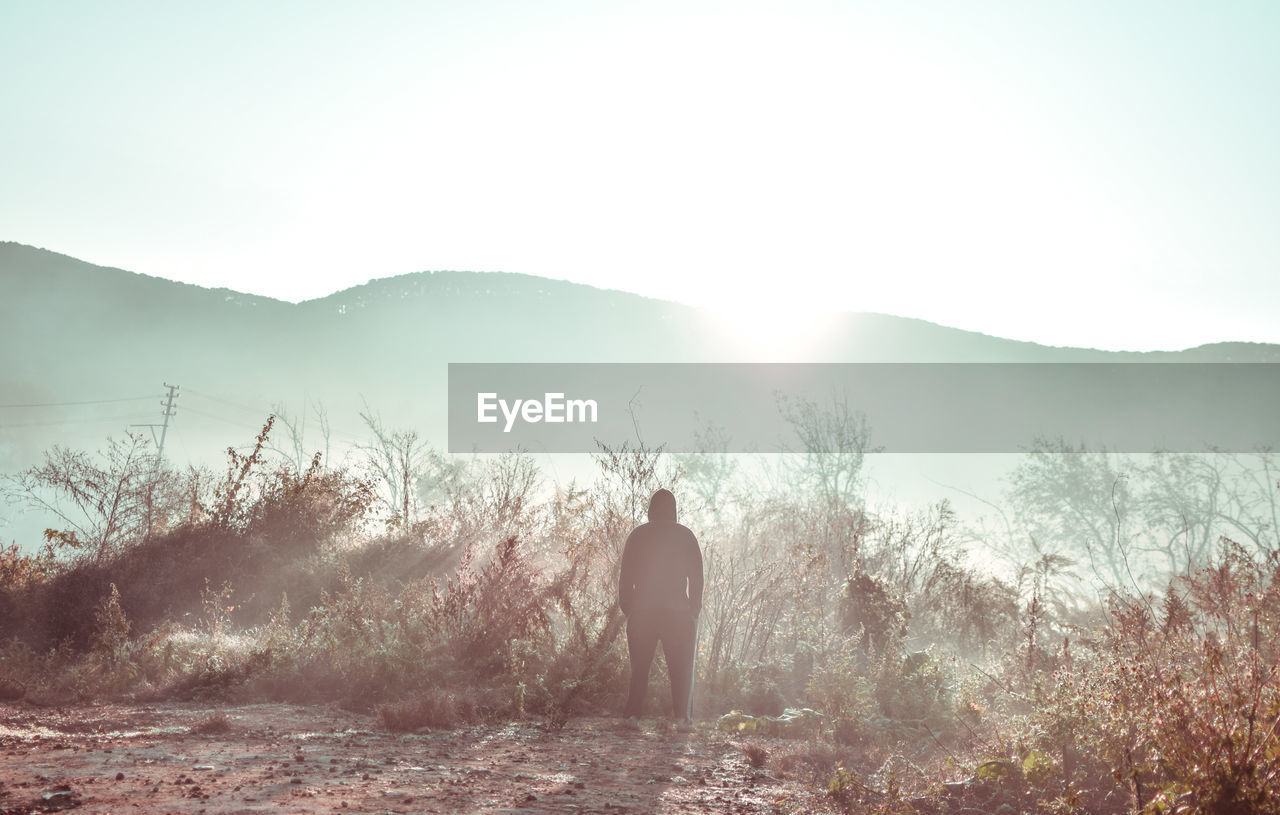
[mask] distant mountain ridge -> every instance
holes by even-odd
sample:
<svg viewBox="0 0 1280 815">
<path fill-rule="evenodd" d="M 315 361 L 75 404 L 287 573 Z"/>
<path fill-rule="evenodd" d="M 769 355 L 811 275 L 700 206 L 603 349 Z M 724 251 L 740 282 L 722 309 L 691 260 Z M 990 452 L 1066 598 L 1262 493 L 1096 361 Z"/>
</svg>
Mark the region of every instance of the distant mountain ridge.
<svg viewBox="0 0 1280 815">
<path fill-rule="evenodd" d="M 350 427 L 364 403 L 384 413 L 388 421 L 433 432 L 443 428 L 445 374 L 448 362 L 651 362 L 752 361 L 752 353 L 716 326 L 712 314 L 690 306 L 580 284 L 502 272 L 424 272 L 379 279 L 297 304 L 225 289 L 210 289 L 93 264 L 32 246 L 0 242 L 0 404 L 56 403 L 155 392 L 165 380 L 241 405 L 260 407 L 260 416 L 207 409 L 203 422 L 194 402 L 179 400 L 179 420 L 193 447 L 205 440 L 243 439 L 273 405 L 322 401 Z M 823 344 L 805 361 L 846 362 L 1181 361 L 1280 362 L 1280 345 L 1223 342 L 1175 352 L 1117 352 L 1043 346 L 881 313 L 837 314 Z M 56 407 L 0 413 L 0 472 L 27 461 L 52 442 L 102 440 L 108 422 Z M 141 418 L 158 415 L 157 407 L 143 404 Z"/>
<path fill-rule="evenodd" d="M 249 310 L 257 320 L 279 320 L 282 324 L 261 326 L 268 336 L 307 326 L 307 321 L 328 316 L 353 317 L 368 311 L 380 323 L 388 316 L 420 316 L 423 308 L 461 307 L 468 318 L 482 317 L 488 330 L 522 315 L 497 311 L 503 307 L 546 308 L 552 312 L 527 311 L 535 316 L 544 335 L 574 329 L 574 324 L 547 326 L 546 318 L 564 312 L 590 322 L 594 314 L 608 315 L 611 326 L 605 337 L 632 351 L 615 324 L 619 316 L 640 318 L 631 333 L 638 334 L 655 320 L 659 324 L 705 319 L 705 310 L 622 291 L 510 272 L 428 271 L 381 278 L 296 304 L 224 288 L 209 288 L 90 263 L 61 254 L 13 242 L 0 242 L 0 329 L 5 339 L 22 340 L 9 330 L 40 320 L 46 306 L 87 321 L 87 326 L 140 318 L 164 319 L 166 311 L 180 310 L 184 325 L 191 317 L 232 319 Z M 1207 361 L 1280 361 L 1280 344 L 1218 342 L 1178 351 L 1132 352 L 1049 346 L 940 325 L 919 319 L 866 312 L 847 312 L 828 345 L 817 353 L 824 362 L 874 358 L 885 361 L 953 361 L 980 361 L 971 355 L 981 352 L 981 361 L 1049 360 L 1067 357 L 1109 359 L 1197 358 Z M 682 357 L 704 357 L 706 352 L 680 345 L 669 349 Z M 734 356 L 736 351 L 721 341 L 710 349 Z M 528 349 L 502 348 L 504 360 L 508 353 L 527 353 Z M 234 319 L 230 326 L 246 327 Z"/>
</svg>

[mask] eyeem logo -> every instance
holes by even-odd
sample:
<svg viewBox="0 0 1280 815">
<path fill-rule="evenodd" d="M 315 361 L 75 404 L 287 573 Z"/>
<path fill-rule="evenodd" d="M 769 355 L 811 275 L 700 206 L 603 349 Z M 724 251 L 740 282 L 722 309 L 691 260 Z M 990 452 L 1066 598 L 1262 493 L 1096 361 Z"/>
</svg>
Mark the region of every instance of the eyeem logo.
<svg viewBox="0 0 1280 815">
<path fill-rule="evenodd" d="M 512 402 L 498 398 L 497 393 L 477 393 L 477 423 L 495 423 L 499 420 L 496 412 L 500 410 L 505 420 L 504 433 L 510 433 L 517 419 L 530 423 L 546 422 L 550 423 L 597 422 L 597 404 L 595 400 L 566 399 L 563 393 L 545 393 L 543 400 L 531 399 L 517 399 Z"/>
</svg>

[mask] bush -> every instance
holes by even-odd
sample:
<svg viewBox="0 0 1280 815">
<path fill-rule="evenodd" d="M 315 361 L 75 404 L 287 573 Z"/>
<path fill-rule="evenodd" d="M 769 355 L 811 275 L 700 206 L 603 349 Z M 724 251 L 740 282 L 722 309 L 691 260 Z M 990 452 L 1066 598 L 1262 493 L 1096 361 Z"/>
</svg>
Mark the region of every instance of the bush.
<svg viewBox="0 0 1280 815">
<path fill-rule="evenodd" d="M 1214 560 L 1171 581 L 1161 597 L 1112 592 L 1104 604 L 1072 606 L 1062 587 L 1068 562 L 1046 549 L 1009 584 L 965 564 L 951 537 L 953 519 L 946 505 L 904 520 L 873 516 L 845 496 L 815 497 L 793 489 L 753 492 L 717 483 L 714 513 L 689 522 L 700 531 L 707 577 L 695 698 L 700 716 L 736 709 L 766 716 L 808 704 L 827 713 L 802 744 L 743 746 L 746 761 L 813 779 L 831 807 L 848 812 L 962 811 L 1088 813 L 1280 813 L 1280 562 L 1226 541 Z M 570 487 L 537 504 L 531 464 L 518 459 L 450 466 L 448 481 L 429 486 L 442 501 L 410 524 L 408 503 L 392 533 L 364 541 L 372 498 L 368 483 L 340 469 L 275 467 L 263 456 L 270 421 L 249 454 L 230 453 L 227 475 L 214 490 L 192 491 L 187 512 L 96 549 L 101 555 L 64 560 L 0 549 L 0 699 L 23 696 L 44 703 L 104 697 L 329 700 L 372 712 L 392 731 L 451 727 L 493 716 L 543 716 L 553 730 L 578 714 L 619 710 L 626 687 L 625 622 L 614 602 L 618 551 L 655 485 L 681 480 L 656 451 L 630 447 L 597 456 L 602 476 L 590 489 Z"/>
<path fill-rule="evenodd" d="M 1034 718 L 1045 737 L 1040 741 L 1069 785 L 1092 787 L 1101 773 L 1124 794 L 1133 811 L 1200 813 L 1280 813 L 1277 783 L 1280 778 L 1280 675 L 1275 638 L 1267 635 L 1280 624 L 1280 585 L 1274 557 L 1262 562 L 1227 541 L 1217 561 L 1196 572 L 1172 581 L 1160 613 L 1144 597 L 1117 598 L 1095 650 L 1053 676 Z"/>
<path fill-rule="evenodd" d="M 473 722 L 480 718 L 480 707 L 469 693 L 436 689 L 421 692 L 407 700 L 379 705 L 376 710 L 379 719 L 385 728 L 394 732 L 420 732 L 430 729 L 450 729 Z"/>
<path fill-rule="evenodd" d="M 232 727 L 227 715 L 219 711 L 215 711 L 203 717 L 195 724 L 189 728 L 189 733 L 197 735 L 211 735 L 224 734 L 231 731 Z"/>
</svg>

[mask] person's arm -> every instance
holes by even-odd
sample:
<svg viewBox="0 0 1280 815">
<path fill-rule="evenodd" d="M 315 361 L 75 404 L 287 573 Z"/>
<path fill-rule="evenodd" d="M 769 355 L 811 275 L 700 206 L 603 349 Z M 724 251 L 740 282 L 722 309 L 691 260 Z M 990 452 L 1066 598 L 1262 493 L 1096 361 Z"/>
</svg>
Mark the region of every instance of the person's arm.
<svg viewBox="0 0 1280 815">
<path fill-rule="evenodd" d="M 695 619 L 699 616 L 702 608 L 702 600 L 704 583 L 702 555 L 696 537 L 690 533 L 692 543 L 688 573 L 688 589 L 691 611 Z"/>
<path fill-rule="evenodd" d="M 629 536 L 625 545 L 620 565 L 618 587 L 618 604 L 623 614 L 629 616 L 634 595 L 634 562 L 635 556 L 632 544 L 632 538 Z"/>
</svg>

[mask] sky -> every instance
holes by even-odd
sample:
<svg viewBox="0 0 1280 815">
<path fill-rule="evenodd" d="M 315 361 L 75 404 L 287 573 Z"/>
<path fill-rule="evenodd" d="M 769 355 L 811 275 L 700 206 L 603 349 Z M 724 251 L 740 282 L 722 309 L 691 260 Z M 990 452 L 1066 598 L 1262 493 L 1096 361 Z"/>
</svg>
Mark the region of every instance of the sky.
<svg viewBox="0 0 1280 815">
<path fill-rule="evenodd" d="M 147 274 L 296 301 L 316 297 L 374 278 L 437 269 L 511 271 L 568 280 L 720 309 L 783 332 L 828 311 L 877 311 L 1054 345 L 1143 350 L 1230 340 L 1280 342 L 1280 4 L 1270 2 L 920 0 L 915 2 L 645 0 L 414 2 L 56 2 L 0 4 L 0 237 Z"/>
</svg>

